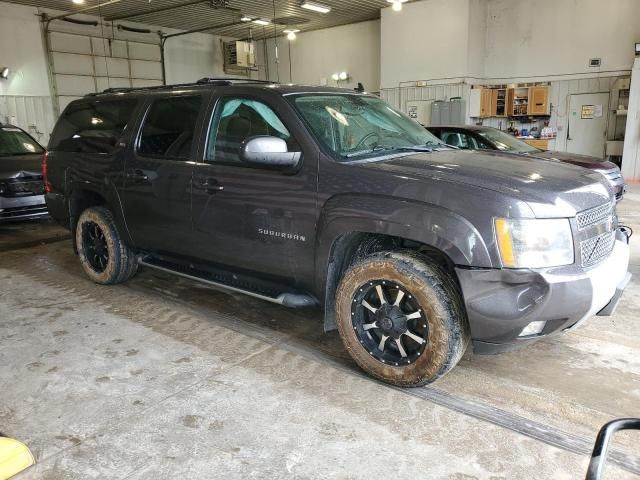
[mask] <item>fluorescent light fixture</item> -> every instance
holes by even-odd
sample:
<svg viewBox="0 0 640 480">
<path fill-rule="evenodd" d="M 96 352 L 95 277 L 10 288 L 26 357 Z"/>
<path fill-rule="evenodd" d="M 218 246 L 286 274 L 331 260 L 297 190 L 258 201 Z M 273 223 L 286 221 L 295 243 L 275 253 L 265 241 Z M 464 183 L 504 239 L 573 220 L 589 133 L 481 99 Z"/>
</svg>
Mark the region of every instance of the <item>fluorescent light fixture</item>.
<svg viewBox="0 0 640 480">
<path fill-rule="evenodd" d="M 251 17 L 246 16 L 242 16 L 240 20 L 243 22 L 249 22 L 253 20 Z"/>
<path fill-rule="evenodd" d="M 292 41 L 296 39 L 297 37 L 296 33 L 300 32 L 300 30 L 298 29 L 287 29 L 282 31 L 287 34 L 287 36 L 288 40 Z"/>
<path fill-rule="evenodd" d="M 72 0 L 72 3 L 78 5 L 84 4 L 85 2 L 85 0 Z"/>
<path fill-rule="evenodd" d="M 387 2 L 392 4 L 392 9 L 397 12 L 401 11 L 402 9 L 402 4 L 406 2 L 408 0 L 386 0 L 389 1 Z"/>
<path fill-rule="evenodd" d="M 7 79 L 10 73 L 10 71 L 9 67 L 2 67 L 0 70 L 0 78 L 5 79 Z"/>
<path fill-rule="evenodd" d="M 331 11 L 331 7 L 324 5 L 316 3 L 305 1 L 300 6 L 305 9 L 325 14 L 329 13 Z"/>
<path fill-rule="evenodd" d="M 254 22 L 253 23 L 264 26 L 270 25 L 270 21 L 262 19 L 256 19 L 252 21 Z"/>
</svg>

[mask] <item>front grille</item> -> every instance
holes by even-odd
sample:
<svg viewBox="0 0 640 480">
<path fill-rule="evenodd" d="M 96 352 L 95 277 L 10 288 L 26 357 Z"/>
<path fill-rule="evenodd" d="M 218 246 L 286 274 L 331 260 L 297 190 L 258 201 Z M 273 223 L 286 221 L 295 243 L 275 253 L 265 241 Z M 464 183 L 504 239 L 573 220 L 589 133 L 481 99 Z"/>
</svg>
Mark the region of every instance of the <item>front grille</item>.
<svg viewBox="0 0 640 480">
<path fill-rule="evenodd" d="M 590 267 L 605 259 L 611 252 L 615 244 L 616 235 L 615 232 L 617 221 L 615 214 L 615 204 L 608 203 L 579 213 L 576 218 L 579 232 L 581 263 L 583 267 Z"/>
<path fill-rule="evenodd" d="M 583 267 L 588 267 L 594 265 L 608 256 L 613 249 L 615 241 L 615 231 L 611 231 L 602 234 L 598 236 L 581 242 L 581 258 Z"/>
<path fill-rule="evenodd" d="M 0 219 L 10 219 L 14 218 L 34 216 L 47 213 L 47 208 L 45 204 L 38 204 L 29 206 L 15 207 L 0 209 Z"/>
<path fill-rule="evenodd" d="M 578 228 L 582 230 L 588 227 L 602 223 L 609 219 L 612 215 L 614 206 L 608 203 L 585 211 L 578 214 L 577 217 Z"/>
</svg>

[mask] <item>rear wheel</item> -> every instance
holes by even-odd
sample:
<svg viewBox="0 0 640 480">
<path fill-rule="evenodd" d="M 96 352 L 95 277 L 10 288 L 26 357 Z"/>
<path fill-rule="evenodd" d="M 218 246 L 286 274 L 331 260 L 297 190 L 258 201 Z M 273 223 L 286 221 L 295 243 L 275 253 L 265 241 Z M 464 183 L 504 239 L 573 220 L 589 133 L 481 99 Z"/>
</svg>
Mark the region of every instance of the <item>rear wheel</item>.
<svg viewBox="0 0 640 480">
<path fill-rule="evenodd" d="M 420 386 L 434 381 L 444 375 L 456 365 L 468 345 L 469 337 L 466 315 L 460 292 L 452 276 L 438 265 L 428 265 L 423 258 L 411 251 L 376 254 L 352 266 L 345 274 L 339 286 L 336 301 L 338 330 L 347 349 L 358 365 L 373 376 L 389 383 L 405 386 Z"/>
<path fill-rule="evenodd" d="M 79 258 L 85 272 L 94 282 L 102 284 L 114 284 L 124 282 L 136 273 L 138 264 L 134 252 L 124 244 L 116 228 L 114 220 L 110 211 L 103 207 L 91 207 L 81 213 L 76 229 L 76 241 Z"/>
</svg>

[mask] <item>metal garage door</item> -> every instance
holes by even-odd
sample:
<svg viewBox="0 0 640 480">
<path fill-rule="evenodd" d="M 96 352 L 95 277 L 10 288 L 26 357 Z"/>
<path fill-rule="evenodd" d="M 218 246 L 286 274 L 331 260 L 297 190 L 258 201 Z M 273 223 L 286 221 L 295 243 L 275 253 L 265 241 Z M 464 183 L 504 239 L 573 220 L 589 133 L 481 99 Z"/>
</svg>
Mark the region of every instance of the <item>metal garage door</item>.
<svg viewBox="0 0 640 480">
<path fill-rule="evenodd" d="M 92 92 L 99 92 L 109 88 L 136 87 L 162 85 L 162 75 L 161 52 L 159 44 L 137 42 L 70 33 L 50 32 L 48 41 L 54 94 L 54 107 L 59 115 L 69 102 Z"/>
</svg>

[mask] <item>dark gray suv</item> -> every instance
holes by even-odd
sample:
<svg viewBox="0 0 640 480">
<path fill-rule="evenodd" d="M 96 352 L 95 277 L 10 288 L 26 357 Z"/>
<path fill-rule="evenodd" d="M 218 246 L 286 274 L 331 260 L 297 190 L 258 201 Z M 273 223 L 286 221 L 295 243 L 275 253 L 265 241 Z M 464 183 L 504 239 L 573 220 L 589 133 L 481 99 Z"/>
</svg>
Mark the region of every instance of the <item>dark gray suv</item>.
<svg viewBox="0 0 640 480">
<path fill-rule="evenodd" d="M 0 223 L 11 221 L 42 218 L 48 216 L 44 198 L 44 187 L 41 169 L 45 152 L 44 148 L 26 132 L 18 127 L 0 123 Z"/>
<path fill-rule="evenodd" d="M 614 193 L 603 175 L 568 164 L 517 156 L 452 149 L 407 117 L 376 97 L 337 89 L 203 78 L 199 83 L 148 89 L 108 91 L 72 102 L 61 116 L 52 135 L 46 165 L 47 202 L 51 215 L 72 230 L 74 247 L 88 277 L 101 284 L 123 283 L 142 265 L 291 307 L 322 307 L 325 330 L 337 329 L 354 360 L 373 376 L 398 385 L 415 386 L 436 380 L 455 366 L 471 340 L 478 354 L 504 351 L 574 327 L 595 314 L 611 315 L 628 280 L 629 249 L 627 232 L 618 226 Z"/>
</svg>

